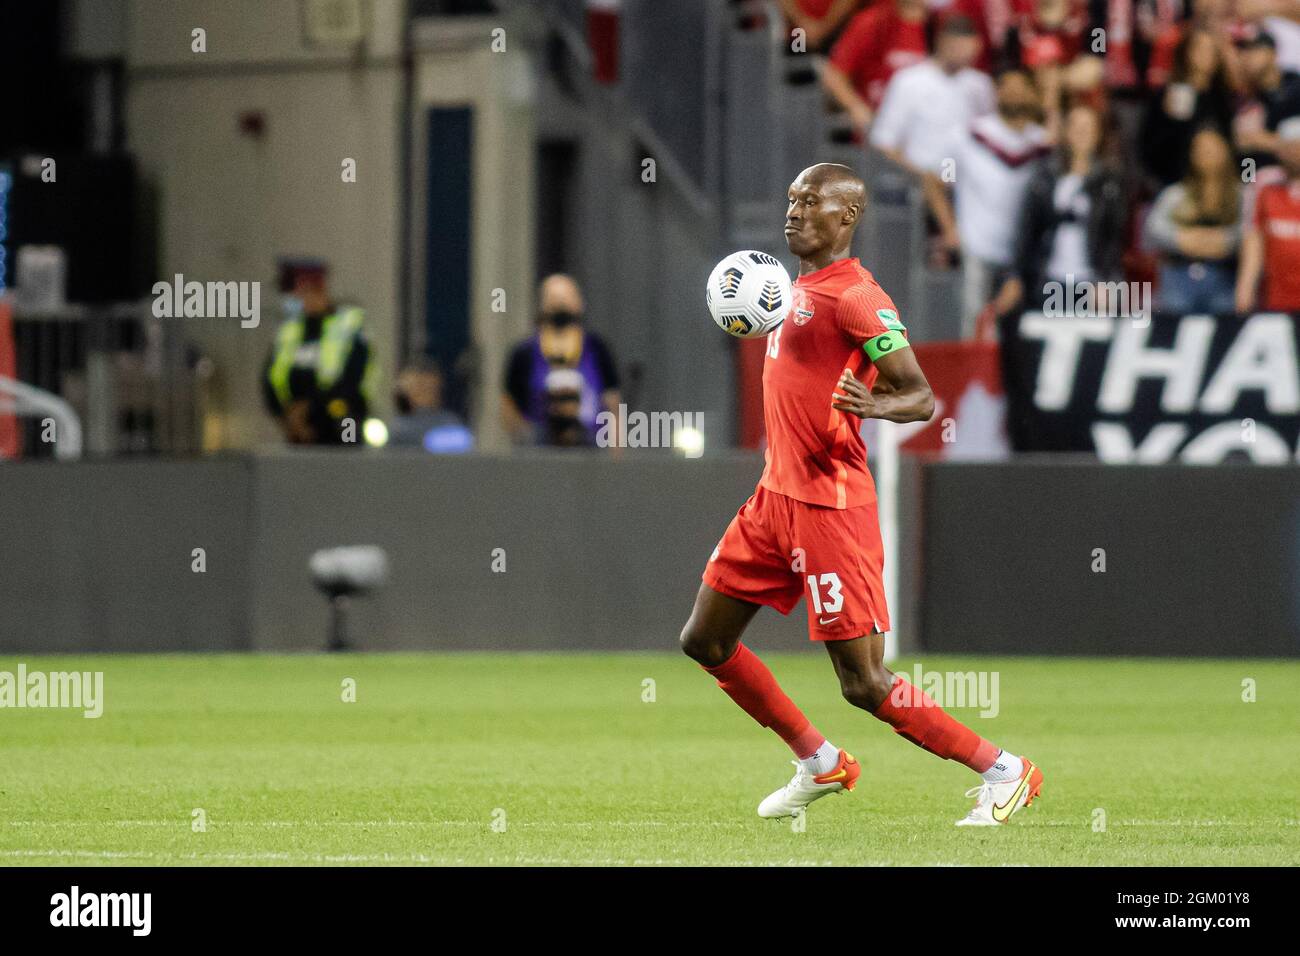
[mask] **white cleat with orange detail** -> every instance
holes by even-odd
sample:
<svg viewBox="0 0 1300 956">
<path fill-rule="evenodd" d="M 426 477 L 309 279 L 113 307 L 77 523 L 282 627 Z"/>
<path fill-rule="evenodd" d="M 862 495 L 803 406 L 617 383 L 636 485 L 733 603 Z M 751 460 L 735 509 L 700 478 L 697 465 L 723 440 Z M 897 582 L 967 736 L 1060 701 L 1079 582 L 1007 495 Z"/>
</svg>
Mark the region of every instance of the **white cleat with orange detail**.
<svg viewBox="0 0 1300 956">
<path fill-rule="evenodd" d="M 830 772 L 816 775 L 810 773 L 797 761 L 792 761 L 796 767 L 796 773 L 788 784 L 771 794 L 760 803 L 757 812 L 760 817 L 775 818 L 790 816 L 802 810 L 812 802 L 830 793 L 852 790 L 860 774 L 860 766 L 855 758 L 843 750 L 839 750 L 839 762 Z"/>
<path fill-rule="evenodd" d="M 966 792 L 966 797 L 976 797 L 976 805 L 965 817 L 956 821 L 956 826 L 994 826 L 1006 823 L 1019 809 L 1030 805 L 1039 794 L 1043 783 L 1043 772 L 1026 757 L 1021 757 L 1024 766 L 1021 776 L 1017 779 L 999 783 L 984 783 Z"/>
</svg>

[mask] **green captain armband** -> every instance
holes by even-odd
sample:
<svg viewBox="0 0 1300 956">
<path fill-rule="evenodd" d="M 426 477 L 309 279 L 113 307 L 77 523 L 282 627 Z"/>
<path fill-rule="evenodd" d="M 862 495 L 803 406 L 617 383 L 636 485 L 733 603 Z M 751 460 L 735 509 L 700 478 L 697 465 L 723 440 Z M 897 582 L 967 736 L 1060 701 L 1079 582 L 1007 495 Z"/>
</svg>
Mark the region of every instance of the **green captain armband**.
<svg viewBox="0 0 1300 956">
<path fill-rule="evenodd" d="M 866 341 L 862 347 L 873 363 L 878 361 L 881 357 L 898 350 L 909 347 L 909 343 L 902 331 L 892 329 Z"/>
</svg>

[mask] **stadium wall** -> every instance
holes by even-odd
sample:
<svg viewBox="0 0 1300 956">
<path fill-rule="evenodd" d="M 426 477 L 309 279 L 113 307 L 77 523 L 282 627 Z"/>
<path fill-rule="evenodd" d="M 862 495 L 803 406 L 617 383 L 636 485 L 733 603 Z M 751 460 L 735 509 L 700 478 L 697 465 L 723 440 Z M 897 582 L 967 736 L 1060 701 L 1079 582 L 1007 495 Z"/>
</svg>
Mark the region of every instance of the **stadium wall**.
<svg viewBox="0 0 1300 956">
<path fill-rule="evenodd" d="M 200 462 L 106 461 L 51 467 L 49 462 L 12 463 L 0 470 L 0 652 L 55 653 L 90 651 L 237 650 L 249 649 L 247 557 L 251 539 L 249 461 L 214 458 Z M 204 549 L 206 571 L 193 572 L 193 548 Z"/>
<path fill-rule="evenodd" d="M 1019 460 L 1003 464 L 931 463 L 922 468 L 922 565 L 919 595 L 921 648 L 929 652 L 1187 656 L 1300 656 L 1300 467 L 1160 465 L 1127 467 L 1058 459 L 1054 461 Z"/>
<path fill-rule="evenodd" d="M 327 604 L 308 579 L 307 558 L 317 548 L 353 544 L 382 545 L 392 562 L 388 586 L 353 605 L 352 632 L 361 649 L 670 650 L 691 606 L 704 561 L 761 472 L 760 456 L 740 453 L 690 460 L 629 452 L 622 461 L 571 453 L 431 459 L 421 454 L 309 451 L 172 461 L 29 462 L 0 470 L 0 653 L 108 651 L 312 651 L 325 645 Z M 903 652 L 1267 656 L 1300 656 L 1300 468 L 1104 466 L 1090 462 L 923 463 L 905 456 L 901 476 L 900 598 L 893 612 Z M 758 649 L 807 650 L 802 606 L 788 618 L 761 613 L 746 640 Z M 503 549 L 506 572 L 493 572 L 494 549 Z M 1095 571 L 1096 549 L 1104 549 L 1105 571 Z"/>
<path fill-rule="evenodd" d="M 430 459 L 421 453 L 308 452 L 223 456 L 183 462 L 105 461 L 58 467 L 50 463 L 17 463 L 0 471 L 0 653 L 99 651 L 312 651 L 325 646 L 328 608 L 309 580 L 307 558 L 318 547 L 374 543 L 388 550 L 391 570 L 387 588 L 353 603 L 352 632 L 358 646 L 367 650 L 501 649 L 672 649 L 693 602 L 703 564 L 740 503 L 751 493 L 763 467 L 759 455 L 741 454 L 687 460 L 663 454 L 647 458 L 630 451 L 621 461 L 575 453 Z M 789 620 L 761 614 L 750 637 L 755 646 L 797 648 L 807 645 L 801 608 Z M 496 548 L 504 549 L 505 573 L 491 569 Z M 195 571 L 195 548 L 203 548 L 204 572 Z"/>
</svg>

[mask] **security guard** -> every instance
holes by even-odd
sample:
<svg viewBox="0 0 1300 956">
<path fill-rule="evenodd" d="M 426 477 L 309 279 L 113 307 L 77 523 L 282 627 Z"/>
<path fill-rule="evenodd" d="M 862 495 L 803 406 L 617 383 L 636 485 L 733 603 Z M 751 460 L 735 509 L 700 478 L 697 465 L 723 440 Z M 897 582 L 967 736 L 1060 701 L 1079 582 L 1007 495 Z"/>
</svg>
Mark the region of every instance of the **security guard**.
<svg viewBox="0 0 1300 956">
<path fill-rule="evenodd" d="M 280 289 L 286 296 L 287 318 L 281 325 L 263 373 L 263 389 L 268 409 L 278 419 L 287 441 L 294 444 L 338 445 L 363 443 L 362 429 L 368 413 L 375 372 L 373 354 L 363 331 L 364 314 L 360 308 L 336 306 L 329 297 L 325 263 L 313 260 L 284 260 L 280 265 Z"/>
</svg>

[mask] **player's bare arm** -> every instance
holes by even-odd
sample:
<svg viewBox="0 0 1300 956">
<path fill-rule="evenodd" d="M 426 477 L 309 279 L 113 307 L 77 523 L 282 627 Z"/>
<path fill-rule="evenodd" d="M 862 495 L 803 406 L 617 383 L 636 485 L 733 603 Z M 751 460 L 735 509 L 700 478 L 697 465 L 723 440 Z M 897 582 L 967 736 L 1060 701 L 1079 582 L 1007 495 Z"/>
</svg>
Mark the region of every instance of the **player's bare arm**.
<svg viewBox="0 0 1300 956">
<path fill-rule="evenodd" d="M 930 420 L 934 410 L 934 399 L 932 391 L 911 349 L 906 348 L 881 357 L 875 363 L 879 376 L 874 387 L 869 389 L 846 369 L 842 374 L 832 398 L 832 407 L 865 418 L 878 418 L 900 423 Z"/>
</svg>

